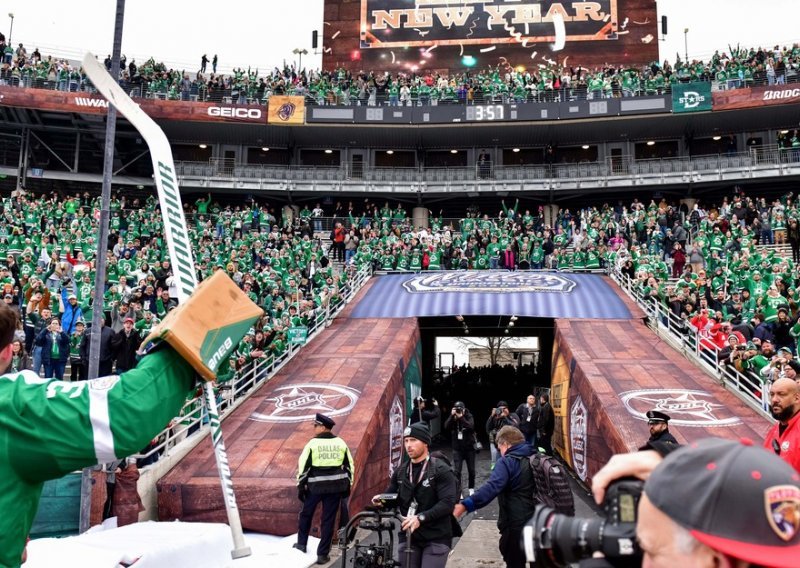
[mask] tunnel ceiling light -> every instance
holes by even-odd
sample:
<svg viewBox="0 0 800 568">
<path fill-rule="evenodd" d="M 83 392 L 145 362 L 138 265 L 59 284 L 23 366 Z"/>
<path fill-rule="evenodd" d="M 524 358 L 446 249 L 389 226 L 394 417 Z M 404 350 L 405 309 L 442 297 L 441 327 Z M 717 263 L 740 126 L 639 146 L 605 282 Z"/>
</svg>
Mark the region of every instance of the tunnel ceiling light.
<svg viewBox="0 0 800 568">
<path fill-rule="evenodd" d="M 717 141 L 721 140 L 721 136 L 717 135 L 715 136 L 714 136 L 711 138 L 715 141 Z"/>
<path fill-rule="evenodd" d="M 452 154 L 457 154 L 458 152 L 458 150 L 454 149 L 449 152 Z"/>
<path fill-rule="evenodd" d="M 653 140 L 647 142 L 648 147 L 649 146 L 651 146 L 655 145 L 655 141 L 651 141 Z"/>
<path fill-rule="evenodd" d="M 208 147 L 207 144 L 203 143 L 201 143 L 200 145 L 199 143 L 199 148 L 202 149 L 206 149 Z"/>
<path fill-rule="evenodd" d="M 590 148 L 591 147 L 587 144 L 583 144 L 585 145 L 582 145 L 582 149 L 586 150 Z"/>
<path fill-rule="evenodd" d="M 386 154 L 391 155 L 395 154 L 393 150 L 388 150 L 387 149 Z"/>
<path fill-rule="evenodd" d="M 520 148 L 514 148 L 513 147 L 512 152 L 517 153 L 521 152 L 520 151 Z"/>
<path fill-rule="evenodd" d="M 264 146 L 265 147 L 261 147 L 261 150 L 264 152 L 268 152 L 269 150 L 269 148 Z"/>
<path fill-rule="evenodd" d="M 333 152 L 334 151 L 330 149 L 326 149 L 324 152 L 327 154 L 332 154 Z"/>
</svg>

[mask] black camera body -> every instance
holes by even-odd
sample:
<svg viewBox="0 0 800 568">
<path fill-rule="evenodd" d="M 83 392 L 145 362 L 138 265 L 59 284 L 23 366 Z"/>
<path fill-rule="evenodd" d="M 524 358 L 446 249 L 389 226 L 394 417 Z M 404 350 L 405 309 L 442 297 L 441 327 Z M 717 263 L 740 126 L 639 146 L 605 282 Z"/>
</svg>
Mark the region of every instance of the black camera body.
<svg viewBox="0 0 800 568">
<path fill-rule="evenodd" d="M 503 413 L 503 409 L 502 407 L 497 407 L 494 412 L 496 416 L 501 416 Z"/>
<path fill-rule="evenodd" d="M 603 505 L 604 518 L 577 518 L 559 514 L 544 505 L 537 505 L 534 515 L 523 530 L 523 545 L 528 562 L 538 562 L 536 566 L 551 568 L 562 567 L 590 557 L 596 552 L 601 552 L 607 561 L 616 567 L 641 566 L 642 554 L 636 539 L 637 509 L 644 485 L 642 481 L 632 478 L 621 478 L 609 486 Z"/>
</svg>

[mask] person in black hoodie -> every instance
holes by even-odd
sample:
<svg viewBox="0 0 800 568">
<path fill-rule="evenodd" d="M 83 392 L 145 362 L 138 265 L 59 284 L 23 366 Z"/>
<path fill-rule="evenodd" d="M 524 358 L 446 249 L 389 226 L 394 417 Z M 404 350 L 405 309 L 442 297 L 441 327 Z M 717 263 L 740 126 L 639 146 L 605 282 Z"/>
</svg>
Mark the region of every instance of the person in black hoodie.
<svg viewBox="0 0 800 568">
<path fill-rule="evenodd" d="M 551 438 L 554 430 L 555 420 L 553 409 L 549 402 L 549 396 L 546 392 L 540 395 L 540 410 L 537 425 L 537 441 L 538 447 L 542 448 L 547 455 L 552 455 Z"/>
</svg>

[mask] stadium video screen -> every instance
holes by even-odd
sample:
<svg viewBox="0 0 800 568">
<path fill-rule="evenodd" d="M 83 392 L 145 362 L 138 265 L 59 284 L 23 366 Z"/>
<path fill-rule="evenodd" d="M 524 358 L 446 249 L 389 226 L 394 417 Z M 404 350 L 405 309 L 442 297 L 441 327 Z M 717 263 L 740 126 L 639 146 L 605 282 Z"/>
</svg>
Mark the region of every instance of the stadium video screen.
<svg viewBox="0 0 800 568">
<path fill-rule="evenodd" d="M 591 67 L 605 64 L 643 65 L 658 59 L 658 34 L 656 6 L 652 0 L 597 0 L 591 1 L 539 0 L 326 0 L 322 37 L 325 68 L 343 67 L 354 70 L 418 71 L 422 70 L 451 71 L 500 65 L 514 67 L 532 68 L 553 63 Z"/>
</svg>

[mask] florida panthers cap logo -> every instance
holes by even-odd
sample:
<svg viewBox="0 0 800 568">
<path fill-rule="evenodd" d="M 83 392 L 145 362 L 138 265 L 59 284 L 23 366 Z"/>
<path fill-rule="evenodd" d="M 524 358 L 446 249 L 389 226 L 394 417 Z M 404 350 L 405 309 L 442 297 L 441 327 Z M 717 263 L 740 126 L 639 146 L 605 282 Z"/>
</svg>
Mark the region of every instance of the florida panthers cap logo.
<svg viewBox="0 0 800 568">
<path fill-rule="evenodd" d="M 788 542 L 800 531 L 800 488 L 790 485 L 772 486 L 765 490 L 765 499 L 766 511 L 770 527 L 782 539 Z"/>
<path fill-rule="evenodd" d="M 277 113 L 278 118 L 283 121 L 288 121 L 294 114 L 296 109 L 296 105 L 290 102 L 286 102 L 279 107 Z"/>
</svg>

